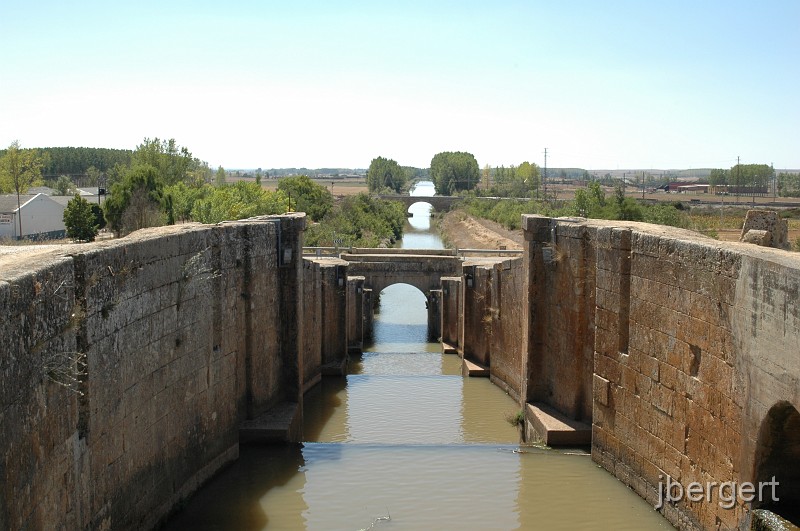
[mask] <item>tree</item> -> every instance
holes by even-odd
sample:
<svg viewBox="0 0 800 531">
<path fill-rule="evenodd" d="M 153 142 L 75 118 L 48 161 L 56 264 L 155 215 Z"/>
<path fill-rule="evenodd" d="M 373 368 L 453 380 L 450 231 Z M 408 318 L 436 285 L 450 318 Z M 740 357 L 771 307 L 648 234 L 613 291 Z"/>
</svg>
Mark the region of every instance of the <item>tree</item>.
<svg viewBox="0 0 800 531">
<path fill-rule="evenodd" d="M 330 211 L 333 206 L 333 196 L 325 187 L 313 182 L 308 176 L 301 175 L 281 179 L 278 184 L 278 190 L 283 191 L 288 197 L 293 205 L 295 211 L 299 211 L 306 212 L 312 221 L 319 221 Z"/>
<path fill-rule="evenodd" d="M 597 181 L 590 181 L 586 189 L 580 189 L 576 190 L 573 206 L 575 215 L 590 218 L 601 218 L 603 210 L 606 206 L 605 192 Z"/>
<path fill-rule="evenodd" d="M 723 169 L 712 169 L 708 179 L 709 185 L 714 186 L 728 185 L 728 171 Z"/>
<path fill-rule="evenodd" d="M 92 207 L 97 205 L 92 205 L 77 194 L 68 203 L 63 215 L 63 219 L 66 229 L 67 236 L 77 241 L 83 241 L 90 242 L 94 240 L 98 232 L 98 228 Z"/>
<path fill-rule="evenodd" d="M 30 186 L 37 184 L 41 181 L 42 160 L 34 150 L 22 150 L 18 141 L 13 141 L 0 160 L 0 192 L 12 191 L 16 193 L 18 209 L 21 207 L 20 194 L 25 193 Z M 17 216 L 19 224 L 19 235 L 22 236 L 22 216 Z"/>
<path fill-rule="evenodd" d="M 438 195 L 450 195 L 454 192 L 473 189 L 479 181 L 480 175 L 478 163 L 472 154 L 464 152 L 442 152 L 435 155 L 431 162 L 431 177 L 434 183 Z"/>
<path fill-rule="evenodd" d="M 800 173 L 782 172 L 778 174 L 777 179 L 778 193 L 783 197 L 796 197 L 800 196 Z"/>
<path fill-rule="evenodd" d="M 112 230 L 118 235 L 125 234 L 142 228 L 161 225 L 163 214 L 163 182 L 160 178 L 158 172 L 154 167 L 145 164 L 131 168 L 121 180 L 112 186 L 111 195 L 104 203 L 106 218 Z"/>
<path fill-rule="evenodd" d="M 194 186 L 181 182 L 164 188 L 164 196 L 171 198 L 172 211 L 176 220 L 183 222 L 191 220 L 192 211 L 196 202 L 205 197 L 211 192 L 211 185 Z"/>
<path fill-rule="evenodd" d="M 222 166 L 219 166 L 216 173 L 215 178 L 215 186 L 220 187 L 226 185 L 226 172 Z"/>
<path fill-rule="evenodd" d="M 748 187 L 752 190 L 759 189 L 766 189 L 773 176 L 774 171 L 769 165 L 763 164 L 739 164 L 732 167 L 730 171 L 730 175 L 735 176 L 737 187 Z"/>
<path fill-rule="evenodd" d="M 95 224 L 99 231 L 106 227 L 107 223 L 105 217 L 104 212 L 102 208 L 99 204 L 95 203 L 91 203 L 91 207 L 95 220 Z"/>
<path fill-rule="evenodd" d="M 282 191 L 268 191 L 252 182 L 238 181 L 232 185 L 211 188 L 208 195 L 196 201 L 192 211 L 192 219 L 204 223 L 216 223 L 227 220 L 236 220 L 260 215 L 281 214 L 288 211 L 289 203 L 287 195 Z"/>
<path fill-rule="evenodd" d="M 625 195 L 624 189 L 622 185 L 618 185 L 615 190 L 614 201 L 615 213 L 614 211 L 613 219 L 633 221 L 641 221 L 643 218 L 642 210 L 633 198 L 627 197 Z"/>
<path fill-rule="evenodd" d="M 151 139 L 145 138 L 142 144 L 138 146 L 132 157 L 132 166 L 141 166 L 148 165 L 154 168 L 165 185 L 171 185 L 181 181 L 185 181 L 191 177 L 190 173 L 202 163 L 198 160 L 193 158 L 187 148 L 179 146 L 174 139 L 167 140 Z"/>
<path fill-rule="evenodd" d="M 391 159 L 387 159 L 379 156 L 371 161 L 367 174 L 367 181 L 368 187 L 371 192 L 379 192 L 385 189 L 389 189 L 399 194 L 407 180 L 407 174 L 397 162 Z"/>
<path fill-rule="evenodd" d="M 65 175 L 60 175 L 56 183 L 55 188 L 59 196 L 65 196 L 69 195 L 74 194 L 77 190 L 75 185 L 69 177 Z"/>
<path fill-rule="evenodd" d="M 489 190 L 491 175 L 491 169 L 489 165 L 490 164 L 486 164 L 482 170 L 482 174 L 483 190 Z"/>
</svg>

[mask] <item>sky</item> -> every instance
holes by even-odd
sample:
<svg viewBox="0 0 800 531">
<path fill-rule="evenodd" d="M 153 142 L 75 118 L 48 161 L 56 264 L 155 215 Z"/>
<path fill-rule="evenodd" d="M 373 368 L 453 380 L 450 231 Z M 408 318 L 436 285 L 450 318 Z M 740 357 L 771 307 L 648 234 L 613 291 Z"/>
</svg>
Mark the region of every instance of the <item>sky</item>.
<svg viewBox="0 0 800 531">
<path fill-rule="evenodd" d="M 0 0 L 0 147 L 18 139 L 22 147 L 82 146 L 133 149 L 146 138 L 173 139 L 215 168 L 366 168 L 374 157 L 383 156 L 406 166 L 429 167 L 432 156 L 441 151 L 468 151 L 482 166 L 518 165 L 525 160 L 546 166 L 594 169 L 649 169 L 728 168 L 740 162 L 774 164 L 775 168 L 800 168 L 800 4 L 797 0 L 507 1 L 387 1 L 151 0 L 77 1 Z"/>
</svg>

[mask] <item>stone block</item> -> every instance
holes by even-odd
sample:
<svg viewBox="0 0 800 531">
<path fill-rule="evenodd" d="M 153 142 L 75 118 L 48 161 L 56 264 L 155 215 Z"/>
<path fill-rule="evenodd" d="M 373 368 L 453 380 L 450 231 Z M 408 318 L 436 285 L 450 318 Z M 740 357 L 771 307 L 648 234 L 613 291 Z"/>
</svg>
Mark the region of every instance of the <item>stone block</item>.
<svg viewBox="0 0 800 531">
<path fill-rule="evenodd" d="M 593 374 L 593 400 L 598 403 L 604 406 L 609 406 L 610 400 L 610 384 L 609 380 L 597 374 Z"/>
<path fill-rule="evenodd" d="M 532 426 L 535 431 L 548 446 L 583 446 L 591 443 L 591 425 L 568 418 L 551 407 L 541 403 L 530 404 L 526 405 L 526 419 Z"/>
</svg>

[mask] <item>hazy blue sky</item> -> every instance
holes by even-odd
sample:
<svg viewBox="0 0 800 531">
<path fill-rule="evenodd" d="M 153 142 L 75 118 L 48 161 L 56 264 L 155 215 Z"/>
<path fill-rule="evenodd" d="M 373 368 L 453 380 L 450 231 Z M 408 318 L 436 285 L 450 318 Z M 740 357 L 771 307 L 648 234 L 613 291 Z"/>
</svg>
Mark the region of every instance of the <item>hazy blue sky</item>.
<svg viewBox="0 0 800 531">
<path fill-rule="evenodd" d="M 544 147 L 548 148 L 548 166 L 592 169 L 730 167 L 739 155 L 743 163 L 774 163 L 776 168 L 800 168 L 800 1 L 681 0 L 603 1 L 349 1 L 75 1 L 0 0 L 0 147 L 18 139 L 23 147 L 74 146 L 133 148 L 145 137 L 173 138 L 214 167 L 367 167 L 374 156 L 393 158 L 403 165 L 426 167 L 439 151 L 470 151 L 481 165 L 517 164 L 526 160 L 542 165 Z"/>
</svg>

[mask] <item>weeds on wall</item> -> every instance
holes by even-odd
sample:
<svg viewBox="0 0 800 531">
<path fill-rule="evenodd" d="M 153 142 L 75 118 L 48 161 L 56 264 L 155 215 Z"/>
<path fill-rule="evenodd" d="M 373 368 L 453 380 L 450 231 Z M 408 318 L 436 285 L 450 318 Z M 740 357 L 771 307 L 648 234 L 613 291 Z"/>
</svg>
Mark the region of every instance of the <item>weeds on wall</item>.
<svg viewBox="0 0 800 531">
<path fill-rule="evenodd" d="M 64 352 L 57 353 L 45 359 L 42 368 L 44 377 L 49 380 L 59 385 L 80 396 L 84 395 L 80 388 L 83 379 L 87 374 L 88 365 L 85 353 L 77 352 Z"/>
<path fill-rule="evenodd" d="M 512 413 L 506 413 L 505 418 L 506 421 L 513 426 L 518 427 L 522 427 L 525 419 L 523 410 L 520 410 L 515 413 L 511 414 Z"/>
</svg>

